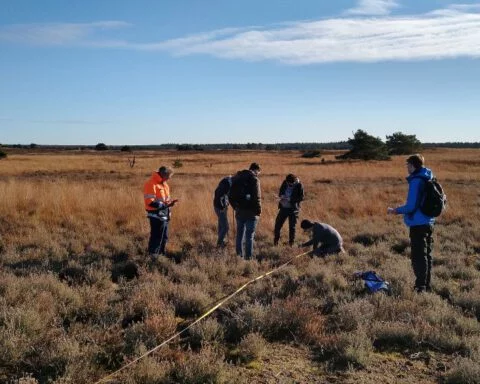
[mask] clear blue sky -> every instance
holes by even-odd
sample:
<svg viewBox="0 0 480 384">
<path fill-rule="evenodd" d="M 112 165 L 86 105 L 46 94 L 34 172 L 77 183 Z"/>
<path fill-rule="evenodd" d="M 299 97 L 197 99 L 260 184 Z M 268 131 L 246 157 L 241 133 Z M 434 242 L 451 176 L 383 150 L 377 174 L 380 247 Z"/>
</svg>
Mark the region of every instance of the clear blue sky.
<svg viewBox="0 0 480 384">
<path fill-rule="evenodd" d="M 325 142 L 346 140 L 359 128 L 381 138 L 398 131 L 416 135 L 423 142 L 480 141 L 480 1 L 455 2 L 444 0 L 246 0 L 238 1 L 216 0 L 135 1 L 91 0 L 75 1 L 53 0 L 5 0 L 0 2 L 0 143 L 75 144 L 131 144 L 257 142 Z"/>
</svg>

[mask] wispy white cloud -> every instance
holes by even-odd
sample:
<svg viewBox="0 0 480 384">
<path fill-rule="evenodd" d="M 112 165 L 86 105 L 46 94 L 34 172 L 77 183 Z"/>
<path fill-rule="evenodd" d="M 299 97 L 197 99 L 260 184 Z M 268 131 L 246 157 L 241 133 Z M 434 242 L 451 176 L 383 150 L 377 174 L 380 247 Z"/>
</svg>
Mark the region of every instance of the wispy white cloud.
<svg viewBox="0 0 480 384">
<path fill-rule="evenodd" d="M 368 62 L 408 60 L 425 60 L 463 57 L 480 58 L 480 11 L 480 3 L 463 7 L 460 3 L 437 11 L 417 15 L 359 17 L 354 15 L 313 21 L 292 22 L 287 24 L 262 27 L 230 28 L 156 42 L 132 42 L 125 40 L 110 40 L 99 38 L 100 30 L 129 26 L 122 22 L 104 22 L 77 25 L 67 24 L 51 25 L 52 29 L 45 27 L 39 36 L 21 33 L 22 38 L 14 41 L 54 44 L 118 48 L 146 51 L 164 51 L 176 56 L 202 54 L 220 58 L 253 61 L 272 60 L 294 65 L 302 65 L 332 62 Z M 58 37 L 54 31 L 67 31 L 64 37 Z M 5 38 L 5 27 L 0 32 L 0 40 Z M 19 32 L 24 30 L 17 26 Z"/>
<path fill-rule="evenodd" d="M 389 14 L 395 8 L 399 7 L 398 1 L 394 0 L 359 0 L 357 6 L 346 11 L 345 14 L 350 15 L 385 15 Z"/>
<path fill-rule="evenodd" d="M 461 11 L 480 11 L 480 4 L 452 4 L 448 6 L 450 7 L 448 8 L 453 9 Z"/>
<path fill-rule="evenodd" d="M 99 21 L 101 22 L 83 23 L 46 23 L 24 24 L 19 24 L 4 26 L 0 27 L 0 41 L 6 41 L 14 43 L 22 43 L 36 45 L 69 45 L 94 43 L 100 34 L 104 31 L 130 26 L 130 24 L 122 21 Z"/>
</svg>

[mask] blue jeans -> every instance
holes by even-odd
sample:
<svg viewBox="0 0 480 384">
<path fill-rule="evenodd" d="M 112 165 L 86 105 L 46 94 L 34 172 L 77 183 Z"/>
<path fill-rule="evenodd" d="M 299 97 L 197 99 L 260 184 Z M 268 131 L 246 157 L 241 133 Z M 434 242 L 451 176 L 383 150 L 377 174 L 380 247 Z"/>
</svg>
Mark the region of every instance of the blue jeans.
<svg viewBox="0 0 480 384">
<path fill-rule="evenodd" d="M 255 231 L 259 218 L 258 216 L 248 217 L 240 217 L 236 215 L 237 232 L 236 235 L 236 254 L 242 257 L 249 261 L 252 258 L 254 241 Z M 243 242 L 245 242 L 245 252 L 243 252 Z"/>
<path fill-rule="evenodd" d="M 161 255 L 165 255 L 165 249 L 168 238 L 168 221 L 163 221 L 155 218 L 149 217 L 150 223 L 150 229 L 151 229 L 149 242 L 148 247 L 148 251 L 150 255 L 154 255 L 156 256 Z"/>
<path fill-rule="evenodd" d="M 221 246 L 225 245 L 225 238 L 228 234 L 229 229 L 228 218 L 228 207 L 222 210 L 215 207 L 215 212 L 218 218 L 218 235 L 217 246 Z"/>
</svg>

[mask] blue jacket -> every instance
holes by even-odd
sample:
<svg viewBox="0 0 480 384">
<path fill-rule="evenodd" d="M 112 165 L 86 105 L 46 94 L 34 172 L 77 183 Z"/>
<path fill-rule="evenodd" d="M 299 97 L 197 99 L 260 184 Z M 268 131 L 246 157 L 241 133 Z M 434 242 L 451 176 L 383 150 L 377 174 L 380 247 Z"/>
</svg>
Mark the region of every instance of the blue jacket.
<svg viewBox="0 0 480 384">
<path fill-rule="evenodd" d="M 395 209 L 396 214 L 404 214 L 404 222 L 408 227 L 434 224 L 435 218 L 431 217 L 424 215 L 419 208 L 422 202 L 423 197 L 424 181 L 422 180 L 429 180 L 433 178 L 432 170 L 423 167 L 411 174 L 406 178 L 409 184 L 408 194 L 406 204 Z"/>
</svg>

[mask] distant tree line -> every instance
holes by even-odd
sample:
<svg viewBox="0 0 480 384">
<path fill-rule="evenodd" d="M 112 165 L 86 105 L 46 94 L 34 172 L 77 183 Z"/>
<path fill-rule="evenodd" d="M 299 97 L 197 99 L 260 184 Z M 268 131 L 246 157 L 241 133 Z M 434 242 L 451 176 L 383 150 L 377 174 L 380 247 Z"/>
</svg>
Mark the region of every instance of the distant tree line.
<svg viewBox="0 0 480 384">
<path fill-rule="evenodd" d="M 366 131 L 358 130 L 346 141 L 323 143 L 310 142 L 265 144 L 261 143 L 253 143 L 188 144 L 168 143 L 156 145 L 108 145 L 104 143 L 99 143 L 95 145 L 41 145 L 33 143 L 27 144 L 0 145 L 0 158 L 5 158 L 7 155 L 4 148 L 48 150 L 88 150 L 105 151 L 109 150 L 125 152 L 148 150 L 204 151 L 209 150 L 263 150 L 270 151 L 297 150 L 303 152 L 303 157 L 308 158 L 321 157 L 321 150 L 344 150 L 348 152 L 336 157 L 340 159 L 386 160 L 392 155 L 402 155 L 418 152 L 423 148 L 480 148 L 480 142 L 456 142 L 434 143 L 422 143 L 413 135 L 407 135 L 397 131 L 391 135 L 387 135 L 385 140 L 369 135 Z"/>
</svg>

